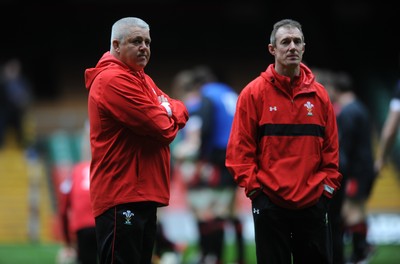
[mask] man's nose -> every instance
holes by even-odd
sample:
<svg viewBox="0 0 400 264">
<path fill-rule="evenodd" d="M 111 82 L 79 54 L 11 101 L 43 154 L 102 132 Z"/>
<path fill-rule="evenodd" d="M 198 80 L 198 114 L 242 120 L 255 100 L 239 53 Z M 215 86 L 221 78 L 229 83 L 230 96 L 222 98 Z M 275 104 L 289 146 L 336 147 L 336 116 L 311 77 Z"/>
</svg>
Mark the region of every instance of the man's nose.
<svg viewBox="0 0 400 264">
<path fill-rule="evenodd" d="M 296 47 L 296 45 L 294 41 L 291 41 L 289 45 L 289 49 L 295 49 Z"/>
</svg>

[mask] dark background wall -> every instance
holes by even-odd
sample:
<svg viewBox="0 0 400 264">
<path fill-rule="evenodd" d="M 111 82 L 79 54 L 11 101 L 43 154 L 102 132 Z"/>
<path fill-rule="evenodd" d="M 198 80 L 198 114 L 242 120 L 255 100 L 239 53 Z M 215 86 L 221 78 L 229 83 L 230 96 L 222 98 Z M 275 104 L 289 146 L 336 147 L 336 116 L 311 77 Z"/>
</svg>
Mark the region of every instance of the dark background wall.
<svg viewBox="0 0 400 264">
<path fill-rule="evenodd" d="M 150 24 L 152 41 L 152 57 L 146 71 L 152 76 L 162 89 L 168 90 L 173 75 L 179 70 L 198 63 L 205 63 L 211 65 L 224 76 L 238 91 L 251 79 L 263 71 L 273 58 L 268 53 L 266 48 L 273 23 L 282 18 L 292 18 L 302 22 L 306 43 L 305 62 L 311 66 L 350 71 L 355 76 L 358 91 L 363 91 L 370 81 L 365 82 L 367 78 L 372 78 L 385 87 L 391 86 L 398 74 L 400 53 L 398 11 L 394 6 L 385 4 L 380 1 L 321 1 L 309 4 L 304 1 L 206 1 L 153 0 L 139 1 L 92 1 L 88 0 L 63 2 L 57 1 L 52 4 L 18 2 L 20 1 L 3 1 L 0 5 L 2 15 L 0 19 L 1 36 L 0 49 L 0 60 L 16 55 L 23 60 L 25 71 L 34 83 L 36 97 L 40 100 L 59 98 L 66 92 L 84 92 L 83 77 L 84 69 L 95 65 L 100 56 L 109 49 L 110 28 L 113 22 L 124 16 L 139 16 Z"/>
</svg>

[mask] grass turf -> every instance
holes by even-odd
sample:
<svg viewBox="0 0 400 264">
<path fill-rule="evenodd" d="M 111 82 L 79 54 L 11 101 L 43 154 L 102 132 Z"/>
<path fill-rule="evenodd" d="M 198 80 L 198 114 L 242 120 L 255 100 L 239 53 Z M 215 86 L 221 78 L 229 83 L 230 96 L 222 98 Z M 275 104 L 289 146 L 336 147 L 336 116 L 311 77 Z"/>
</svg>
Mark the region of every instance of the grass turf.
<svg viewBox="0 0 400 264">
<path fill-rule="evenodd" d="M 0 264 L 19 264 L 23 263 L 36 264 L 54 264 L 56 259 L 57 253 L 60 248 L 60 244 L 42 244 L 39 243 L 35 244 L 0 244 Z M 369 264 L 400 264 L 400 245 L 379 245 L 374 256 L 372 258 Z M 256 264 L 254 244 L 248 244 L 246 248 L 246 258 L 248 264 Z M 227 245 L 225 251 L 225 263 L 234 263 L 235 249 L 233 245 Z M 184 260 L 182 264 L 191 262 L 189 261 L 194 258 L 196 254 L 196 246 L 190 246 L 185 252 L 183 259 Z"/>
</svg>

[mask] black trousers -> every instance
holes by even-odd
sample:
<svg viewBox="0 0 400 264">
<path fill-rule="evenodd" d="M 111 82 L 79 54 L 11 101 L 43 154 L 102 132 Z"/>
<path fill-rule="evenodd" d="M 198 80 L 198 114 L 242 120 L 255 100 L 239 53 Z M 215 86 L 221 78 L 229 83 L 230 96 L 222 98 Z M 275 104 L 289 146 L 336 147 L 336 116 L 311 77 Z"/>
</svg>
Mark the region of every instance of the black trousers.
<svg viewBox="0 0 400 264">
<path fill-rule="evenodd" d="M 339 188 L 332 200 L 329 210 L 329 216 L 332 229 L 332 233 L 333 255 L 333 264 L 345 264 L 345 257 L 344 250 L 345 246 L 344 241 L 344 235 L 345 227 L 344 220 L 341 213 L 343 205 L 344 199 L 344 188 Z M 343 183 L 344 182 L 342 179 L 342 186 L 344 186 Z"/>
<path fill-rule="evenodd" d="M 329 200 L 324 195 L 317 204 L 309 208 L 298 210 L 291 210 L 280 207 L 272 203 L 263 192 L 252 201 L 253 218 L 254 222 L 257 263 L 262 264 L 268 263 L 269 264 L 332 264 L 332 240 L 330 223 L 328 219 Z"/>
<path fill-rule="evenodd" d="M 83 228 L 78 230 L 77 233 L 77 251 L 78 263 L 81 264 L 94 264 L 98 263 L 97 258 L 98 258 L 97 253 L 97 249 L 96 232 L 94 227 L 89 227 L 87 228 Z"/>
<path fill-rule="evenodd" d="M 132 263 L 139 264 L 151 264 L 151 262 L 156 235 L 157 227 L 157 208 L 155 203 L 147 202 L 135 203 L 122 204 L 111 208 L 96 218 L 96 233 L 97 237 L 99 254 L 99 264 L 128 264 Z"/>
</svg>

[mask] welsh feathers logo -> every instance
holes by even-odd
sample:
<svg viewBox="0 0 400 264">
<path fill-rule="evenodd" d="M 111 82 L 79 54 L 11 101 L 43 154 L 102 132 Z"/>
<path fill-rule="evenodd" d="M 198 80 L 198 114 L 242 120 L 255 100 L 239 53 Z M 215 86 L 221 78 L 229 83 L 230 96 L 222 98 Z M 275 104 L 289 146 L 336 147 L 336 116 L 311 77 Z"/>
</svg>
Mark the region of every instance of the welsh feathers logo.
<svg viewBox="0 0 400 264">
<path fill-rule="evenodd" d="M 124 224 L 129 225 L 133 224 L 131 223 L 131 219 L 134 215 L 135 214 L 130 211 L 131 210 L 126 210 L 128 211 L 123 212 L 123 214 L 125 217 L 125 222 Z"/>
<path fill-rule="evenodd" d="M 303 105 L 306 107 L 308 113 L 306 114 L 309 116 L 313 116 L 313 112 L 312 114 L 313 108 L 314 106 L 311 102 L 307 101 L 308 102 Z"/>
</svg>

